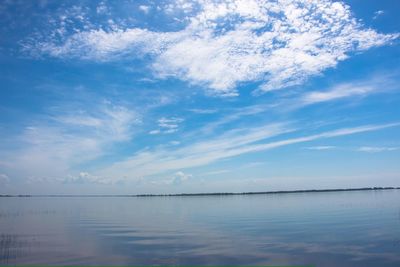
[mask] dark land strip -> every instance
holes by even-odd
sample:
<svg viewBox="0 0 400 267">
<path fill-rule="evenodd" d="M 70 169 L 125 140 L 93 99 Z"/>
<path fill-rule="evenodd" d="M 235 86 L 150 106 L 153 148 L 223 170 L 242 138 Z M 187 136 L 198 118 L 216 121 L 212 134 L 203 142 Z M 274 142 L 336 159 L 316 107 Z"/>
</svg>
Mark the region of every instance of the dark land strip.
<svg viewBox="0 0 400 267">
<path fill-rule="evenodd" d="M 167 194 L 139 194 L 107 195 L 79 195 L 63 194 L 55 195 L 51 194 L 45 195 L 31 195 L 27 194 L 9 195 L 0 195 L 0 197 L 179 197 L 202 196 L 222 196 L 245 195 L 258 195 L 281 194 L 306 193 L 336 192 L 361 191 L 373 191 L 392 190 L 396 190 L 400 189 L 400 187 L 366 187 L 362 188 L 357 188 L 335 189 L 311 189 L 299 190 L 277 191 L 272 191 L 250 192 L 242 192 L 238 193 L 232 192 L 201 193 L 189 193 Z"/>
</svg>

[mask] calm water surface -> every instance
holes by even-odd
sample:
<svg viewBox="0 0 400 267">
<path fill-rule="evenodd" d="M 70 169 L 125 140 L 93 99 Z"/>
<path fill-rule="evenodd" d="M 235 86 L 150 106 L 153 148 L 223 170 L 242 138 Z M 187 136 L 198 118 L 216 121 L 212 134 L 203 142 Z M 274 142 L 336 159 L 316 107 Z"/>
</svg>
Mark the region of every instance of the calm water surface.
<svg viewBox="0 0 400 267">
<path fill-rule="evenodd" d="M 30 264 L 67 265 L 166 265 L 299 265 L 332 266 L 400 266 L 400 190 L 386 191 L 373 191 L 240 196 L 165 197 L 133 198 L 112 197 L 74 198 L 0 198 L 0 265 Z"/>
</svg>

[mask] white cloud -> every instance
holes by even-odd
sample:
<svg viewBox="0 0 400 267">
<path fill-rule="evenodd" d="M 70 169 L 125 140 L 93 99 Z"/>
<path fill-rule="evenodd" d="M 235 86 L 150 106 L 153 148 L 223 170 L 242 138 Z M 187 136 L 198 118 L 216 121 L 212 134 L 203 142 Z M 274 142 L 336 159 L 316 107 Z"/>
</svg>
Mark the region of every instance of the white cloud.
<svg viewBox="0 0 400 267">
<path fill-rule="evenodd" d="M 335 85 L 325 90 L 307 92 L 300 95 L 289 105 L 287 102 L 283 102 L 283 106 L 290 106 L 292 108 L 298 108 L 309 105 L 332 101 L 349 98 L 355 99 L 356 98 L 360 98 L 379 93 L 387 93 L 399 89 L 398 84 L 394 78 L 397 73 L 393 74 L 389 74 L 381 75 L 383 74 L 374 75 L 367 79 L 362 80 L 358 80 L 342 83 Z"/>
<path fill-rule="evenodd" d="M 145 5 L 141 5 L 140 4 L 139 9 L 146 14 L 148 14 L 151 8 L 150 6 Z"/>
<path fill-rule="evenodd" d="M 55 119 L 64 124 L 70 124 L 80 126 L 94 127 L 98 127 L 102 126 L 103 121 L 101 119 L 94 117 L 86 115 L 66 115 L 68 116 L 63 116 L 55 117 Z"/>
<path fill-rule="evenodd" d="M 152 135 L 160 134 L 161 132 L 158 128 L 157 130 L 153 130 L 149 131 L 149 134 Z"/>
<path fill-rule="evenodd" d="M 226 173 L 232 172 L 232 170 L 222 169 L 223 170 L 218 170 L 206 172 L 201 174 L 200 176 L 212 176 L 221 174 Z"/>
<path fill-rule="evenodd" d="M 187 174 L 181 171 L 178 171 L 172 175 L 173 176 L 166 179 L 160 180 L 146 181 L 146 180 L 142 178 L 141 181 L 142 184 L 163 185 L 172 185 L 177 186 L 182 185 L 182 184 L 187 182 L 189 179 L 193 177 L 191 174 Z"/>
<path fill-rule="evenodd" d="M 306 149 L 313 150 L 331 150 L 337 148 L 334 146 L 313 146 L 311 147 L 306 147 Z"/>
<path fill-rule="evenodd" d="M 200 109 L 194 108 L 192 109 L 188 109 L 188 111 L 198 114 L 213 114 L 217 112 L 219 110 L 215 109 Z"/>
<path fill-rule="evenodd" d="M 163 117 L 158 120 L 158 125 L 159 129 L 153 130 L 152 130 L 148 133 L 152 135 L 159 134 L 169 134 L 177 132 L 179 129 L 179 124 L 183 122 L 184 120 L 185 119 L 175 117 L 167 118 Z"/>
<path fill-rule="evenodd" d="M 374 15 L 373 19 L 375 20 L 376 19 L 381 16 L 385 13 L 383 10 L 379 10 L 375 12 Z"/>
<path fill-rule="evenodd" d="M 106 14 L 110 11 L 109 10 L 105 2 L 103 1 L 102 1 L 97 5 L 96 9 L 96 13 L 99 14 Z"/>
<path fill-rule="evenodd" d="M 378 88 L 373 84 L 368 83 L 364 84 L 355 84 L 349 83 L 347 84 L 342 84 L 334 87 L 329 90 L 325 91 L 316 91 L 305 94 L 302 98 L 302 102 L 306 105 L 335 100 L 352 96 L 363 96 L 373 92 Z"/>
<path fill-rule="evenodd" d="M 162 148 L 151 151 L 142 151 L 128 158 L 99 171 L 104 177 L 122 177 L 128 174 L 127 179 L 134 179 L 162 173 L 167 171 L 191 168 L 206 165 L 220 160 L 237 156 L 244 154 L 268 150 L 293 144 L 360 133 L 379 130 L 385 128 L 399 126 L 400 122 L 391 124 L 375 125 L 369 125 L 357 127 L 339 129 L 318 134 L 269 142 L 260 142 L 269 138 L 274 137 L 293 131 L 293 129 L 284 124 L 273 124 L 255 128 L 231 130 L 219 137 L 205 141 L 192 143 L 174 150 L 166 150 Z"/>
<path fill-rule="evenodd" d="M 125 30 L 118 29 L 114 30 L 106 31 L 102 29 L 79 32 L 71 36 L 60 46 L 53 43 L 43 42 L 36 45 L 41 52 L 54 57 L 78 57 L 83 59 L 110 60 L 117 57 L 131 53 L 133 50 L 142 51 L 142 53 L 153 53 L 159 50 L 165 38 L 160 34 L 141 29 L 134 28 Z"/>
<path fill-rule="evenodd" d="M 65 178 L 59 179 L 60 182 L 67 184 L 101 184 L 105 185 L 116 184 L 120 183 L 123 181 L 116 179 L 111 179 L 93 175 L 87 172 L 80 172 L 79 174 L 75 175 L 70 175 Z"/>
<path fill-rule="evenodd" d="M 376 147 L 364 146 L 359 148 L 358 147 L 357 151 L 364 152 L 372 153 L 376 153 L 390 151 L 395 151 L 400 150 L 400 147 Z"/>
<path fill-rule="evenodd" d="M 217 128 L 235 121 L 242 120 L 246 117 L 260 115 L 261 113 L 276 112 L 291 112 L 304 107 L 316 104 L 342 100 L 350 100 L 353 104 L 355 99 L 356 100 L 373 95 L 378 94 L 395 92 L 399 90 L 399 85 L 395 78 L 399 75 L 398 71 L 394 71 L 385 74 L 379 73 L 372 74 L 367 78 L 360 80 L 353 80 L 335 85 L 329 87 L 323 90 L 308 91 L 288 94 L 284 93 L 280 94 L 278 99 L 274 99 L 272 103 L 250 105 L 237 108 L 232 108 L 228 110 L 224 110 L 224 115 L 204 126 L 200 131 L 204 133 L 212 132 Z"/>
<path fill-rule="evenodd" d="M 229 1 L 186 1 L 186 9 L 182 3 L 174 5 L 171 10 L 181 7 L 185 15 L 182 30 L 171 32 L 158 32 L 140 28 L 127 28 L 121 27 L 108 30 L 101 29 L 83 30 L 71 35 L 65 36 L 63 42 L 38 41 L 34 44 L 25 44 L 25 48 L 56 57 L 76 57 L 93 60 L 112 60 L 121 55 L 137 57 L 149 53 L 152 57 L 152 70 L 160 77 L 173 76 L 194 84 L 206 85 L 215 94 L 232 96 L 237 95 L 236 87 L 242 82 L 258 81 L 262 83 L 258 91 L 269 91 L 300 84 L 310 77 L 321 73 L 328 68 L 333 67 L 350 56 L 352 52 L 362 51 L 373 47 L 387 44 L 398 37 L 398 34 L 381 34 L 371 29 L 365 28 L 353 17 L 348 6 L 341 2 L 334 2 L 327 0 L 309 0 L 305 1 L 289 0 L 268 1 L 248 0 L 233 0 Z"/>
<path fill-rule="evenodd" d="M 181 171 L 177 171 L 179 172 L 176 172 L 173 178 L 172 183 L 175 185 L 179 185 L 185 182 L 193 176 L 190 174 L 185 174 L 185 173 Z"/>
<path fill-rule="evenodd" d="M 169 129 L 173 129 L 178 127 L 178 123 L 184 122 L 182 118 L 175 118 L 177 117 L 166 118 L 164 117 L 158 120 L 158 122 L 160 127 Z"/>
<path fill-rule="evenodd" d="M 279 106 L 279 102 L 275 104 L 271 104 L 257 105 L 246 106 L 229 110 L 228 115 L 223 116 L 220 118 L 204 126 L 200 131 L 204 133 L 208 133 L 212 132 L 217 128 L 223 125 L 225 125 L 241 119 L 247 116 L 250 116 L 259 114 L 267 111 L 277 107 Z"/>
<path fill-rule="evenodd" d="M 109 167 L 99 171 L 103 176 L 112 177 L 121 177 L 127 174 L 134 174 L 134 179 L 138 176 L 147 176 L 173 170 L 178 170 L 196 166 L 202 166 L 220 159 L 231 157 L 236 154 L 235 150 L 248 144 L 263 140 L 274 136 L 292 131 L 286 124 L 273 124 L 265 126 L 246 129 L 235 129 L 224 133 L 216 138 L 212 138 L 206 141 L 195 142 L 188 145 L 185 145 L 173 150 L 161 148 L 153 151 L 141 151 L 129 158 L 120 162 L 115 163 Z"/>
<path fill-rule="evenodd" d="M 53 119 L 58 122 L 66 128 L 71 129 L 75 127 L 82 128 L 94 132 L 98 136 L 102 136 L 102 138 L 106 138 L 111 141 L 126 141 L 130 139 L 131 135 L 131 125 L 140 123 L 140 117 L 134 112 L 122 106 L 108 105 L 107 104 L 95 113 L 97 114 L 90 114 L 86 111 L 84 111 L 73 113 L 70 112 L 65 115 L 54 116 Z"/>
<path fill-rule="evenodd" d="M 99 107 L 92 107 L 91 111 L 72 112 L 68 111 L 63 115 L 52 116 L 39 119 L 30 126 L 25 128 L 20 135 L 15 137 L 14 143 L 19 145 L 19 148 L 9 151 L 3 151 L 0 156 L 9 163 L 4 168 L 13 176 L 25 178 L 32 177 L 31 181 L 47 180 L 55 180 L 60 179 L 73 171 L 76 166 L 97 158 L 106 154 L 116 143 L 128 141 L 132 138 L 134 132 L 132 126 L 140 123 L 140 119 L 136 113 L 123 107 L 109 104 Z"/>
</svg>

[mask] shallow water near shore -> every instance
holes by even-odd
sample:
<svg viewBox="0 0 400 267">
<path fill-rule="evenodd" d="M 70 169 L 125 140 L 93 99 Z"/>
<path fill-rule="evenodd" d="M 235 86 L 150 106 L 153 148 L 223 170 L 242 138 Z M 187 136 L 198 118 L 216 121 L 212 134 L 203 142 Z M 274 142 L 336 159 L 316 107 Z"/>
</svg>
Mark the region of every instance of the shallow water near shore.
<svg viewBox="0 0 400 267">
<path fill-rule="evenodd" d="M 400 266 L 400 190 L 382 191 L 330 192 L 263 195 L 164 197 L 21 197 L 0 198 L 0 265 L 30 264 L 65 265 L 303 265 L 326 266 Z"/>
</svg>

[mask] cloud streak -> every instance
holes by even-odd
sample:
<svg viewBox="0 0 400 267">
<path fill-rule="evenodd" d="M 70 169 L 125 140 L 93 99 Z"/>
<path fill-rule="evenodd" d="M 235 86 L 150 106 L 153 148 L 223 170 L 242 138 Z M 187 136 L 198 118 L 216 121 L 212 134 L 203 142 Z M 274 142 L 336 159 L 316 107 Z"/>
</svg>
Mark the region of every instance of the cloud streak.
<svg viewBox="0 0 400 267">
<path fill-rule="evenodd" d="M 215 162 L 219 160 L 238 156 L 249 153 L 253 153 L 273 149 L 280 147 L 317 140 L 337 137 L 379 130 L 400 125 L 400 123 L 389 123 L 391 124 L 372 125 L 368 125 L 357 127 L 339 129 L 318 134 L 286 139 L 264 143 L 260 141 L 273 137 L 276 137 L 295 130 L 284 124 L 275 124 L 267 125 L 261 128 L 254 128 L 246 131 L 240 130 L 232 130 L 221 137 L 206 141 L 191 144 L 172 151 L 161 149 L 140 152 L 125 160 L 116 163 L 100 172 L 106 176 L 113 177 L 127 177 L 127 179 L 134 179 L 162 173 L 175 170 L 179 170 L 206 165 Z"/>
<path fill-rule="evenodd" d="M 400 147 L 378 147 L 365 146 L 358 148 L 357 151 L 371 153 L 375 153 L 391 151 L 395 151 L 400 150 Z"/>
<path fill-rule="evenodd" d="M 32 181 L 37 180 L 58 180 L 68 176 L 68 173 L 74 172 L 74 167 L 87 162 L 92 161 L 106 154 L 117 143 L 130 141 L 133 135 L 134 131 L 132 127 L 140 123 L 140 117 L 136 113 L 125 108 L 108 103 L 99 107 L 91 113 L 83 111 L 79 112 L 69 112 L 62 114 L 51 116 L 47 116 L 28 126 L 24 130 L 19 136 L 15 137 L 14 143 L 18 145 L 18 148 L 11 151 L 3 151 L 1 154 L 2 159 L 7 163 L 4 167 L 13 177 L 22 178 L 28 178 Z M 75 181 L 87 181 L 94 180 L 95 176 L 81 175 L 77 175 L 68 179 L 70 182 Z"/>
<path fill-rule="evenodd" d="M 363 96 L 374 91 L 374 86 L 368 85 L 363 85 L 345 84 L 343 85 L 335 86 L 334 88 L 328 91 L 312 92 L 308 93 L 303 96 L 302 102 L 304 105 L 308 105 L 317 103 L 326 102 L 343 98 L 354 96 Z"/>
<path fill-rule="evenodd" d="M 313 146 L 311 147 L 306 147 L 306 149 L 311 150 L 331 150 L 337 148 L 334 146 Z"/>
</svg>

